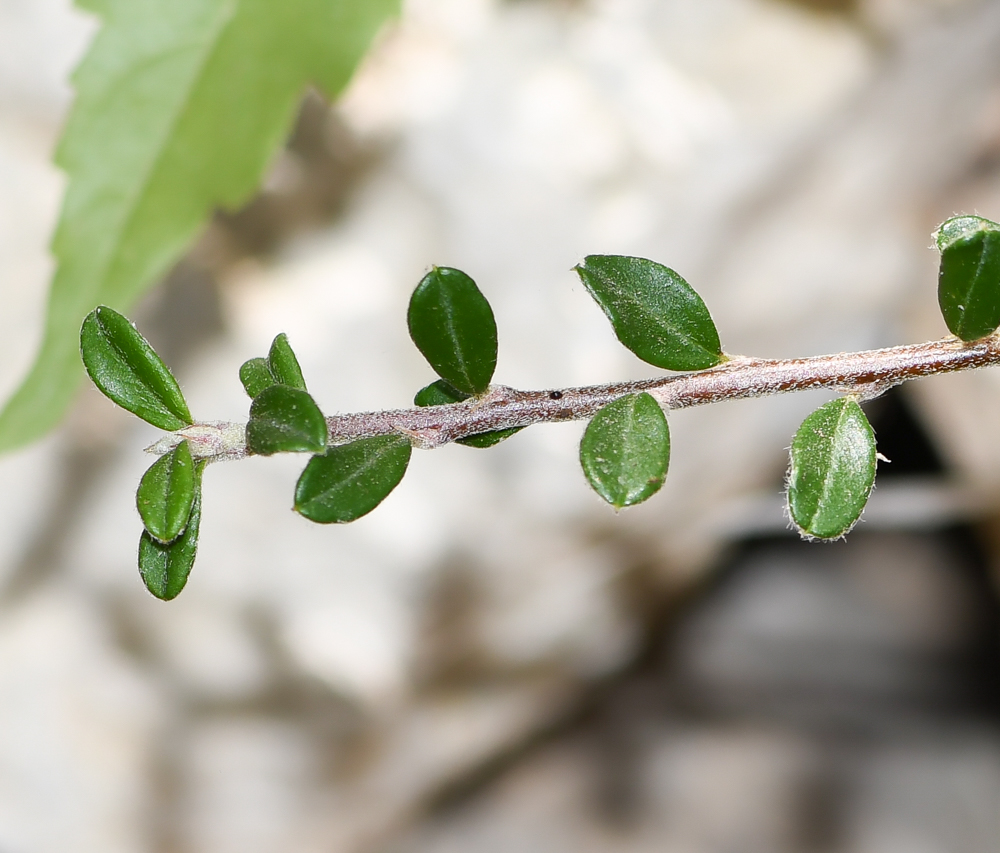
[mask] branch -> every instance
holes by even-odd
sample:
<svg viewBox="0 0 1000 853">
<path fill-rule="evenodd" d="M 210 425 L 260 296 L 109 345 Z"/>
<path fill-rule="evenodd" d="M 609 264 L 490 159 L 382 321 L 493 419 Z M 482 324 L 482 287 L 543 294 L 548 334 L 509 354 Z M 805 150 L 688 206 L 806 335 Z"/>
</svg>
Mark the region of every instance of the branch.
<svg viewBox="0 0 1000 853">
<path fill-rule="evenodd" d="M 920 344 L 796 359 L 762 359 L 732 355 L 726 363 L 707 370 L 638 381 L 547 391 L 522 391 L 496 384 L 482 397 L 450 405 L 333 415 L 327 418 L 329 443 L 337 444 L 361 438 L 400 432 L 409 436 L 418 447 L 431 449 L 474 434 L 547 422 L 557 422 L 589 418 L 606 405 L 623 396 L 646 391 L 669 411 L 728 400 L 767 396 L 822 387 L 870 400 L 893 386 L 915 378 L 1000 364 L 1000 338 L 992 336 L 968 344 L 954 337 Z M 213 460 L 241 458 L 247 455 L 240 423 L 195 424 L 171 434 L 147 449 L 156 453 L 166 453 L 183 438 L 188 438 L 194 456 Z"/>
</svg>

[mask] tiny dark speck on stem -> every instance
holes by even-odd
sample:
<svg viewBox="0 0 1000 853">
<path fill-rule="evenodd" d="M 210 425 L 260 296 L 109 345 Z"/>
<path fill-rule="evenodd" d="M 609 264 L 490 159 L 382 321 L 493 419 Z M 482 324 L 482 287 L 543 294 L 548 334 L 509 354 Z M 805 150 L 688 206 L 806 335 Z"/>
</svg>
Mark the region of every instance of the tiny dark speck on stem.
<svg viewBox="0 0 1000 853">
<path fill-rule="evenodd" d="M 563 393 L 560 391 L 552 391 L 549 395 L 550 399 L 554 400 L 558 400 L 563 397 Z"/>
</svg>

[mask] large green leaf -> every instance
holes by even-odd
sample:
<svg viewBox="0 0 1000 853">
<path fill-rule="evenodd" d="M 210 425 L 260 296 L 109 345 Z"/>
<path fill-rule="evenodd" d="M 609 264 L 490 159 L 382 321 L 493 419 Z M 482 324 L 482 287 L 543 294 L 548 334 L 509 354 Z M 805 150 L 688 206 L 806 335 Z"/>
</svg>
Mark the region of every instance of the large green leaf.
<svg viewBox="0 0 1000 853">
<path fill-rule="evenodd" d="M 876 472 L 876 446 L 874 432 L 859 404 L 854 398 L 845 397 L 823 405 L 806 418 L 793 438 L 788 486 L 788 507 L 792 519 L 804 536 L 822 539 L 835 539 L 847 533 L 860 517 L 873 486 Z"/>
<path fill-rule="evenodd" d="M 419 390 L 414 398 L 414 404 L 421 407 L 452 404 L 469 399 L 469 395 L 463 393 L 452 387 L 443 380 L 438 380 Z M 483 449 L 491 447 L 503 441 L 526 427 L 514 427 L 471 435 L 456 441 L 457 444 Z"/>
<path fill-rule="evenodd" d="M 138 552 L 138 563 L 140 574 L 148 590 L 155 596 L 163 600 L 170 600 L 177 596 L 185 585 L 196 557 L 201 517 L 201 480 L 205 462 L 195 464 L 193 498 L 190 513 L 183 533 L 171 542 L 166 544 L 156 541 L 146 529 L 141 535 Z"/>
<path fill-rule="evenodd" d="M 250 417 L 246 429 L 246 443 L 250 453 L 260 455 L 270 455 L 281 452 L 305 452 L 316 453 L 325 449 L 327 438 L 327 424 L 321 411 L 311 396 L 307 392 L 278 384 L 267 388 L 254 399 L 250 408 Z"/>
<path fill-rule="evenodd" d="M 497 328 L 491 307 L 473 280 L 460 270 L 436 266 L 420 282 L 412 295 L 408 311 L 408 326 L 413 341 L 437 373 L 455 389 L 468 395 L 482 394 L 489 386 L 497 362 Z"/>
<path fill-rule="evenodd" d="M 172 431 L 193 423 L 188 407 L 174 376 L 145 339 L 124 316 L 105 306 L 99 306 L 87 316 L 82 325 L 80 335 L 80 354 L 88 374 L 99 390 L 120 406 L 155 426 Z"/>
<path fill-rule="evenodd" d="M 970 341 L 989 335 L 1000 326 L 1000 224 L 976 216 L 958 216 L 944 222 L 935 236 L 941 255 L 938 294 L 940 308 L 950 331 L 963 340 Z"/>
<path fill-rule="evenodd" d="M 655 366 L 672 370 L 698 370 L 712 367 L 725 360 L 716 328 L 707 308 L 700 297 L 680 275 L 663 265 L 643 258 L 606 255 L 590 255 L 576 269 L 584 285 L 607 315 L 619 340 L 641 359 Z"/>
<path fill-rule="evenodd" d="M 78 0 L 79 5 L 100 15 L 105 23 L 74 78 L 78 95 L 56 158 L 69 175 L 69 184 L 53 248 L 59 264 L 51 288 L 43 343 L 31 372 L 0 416 L 0 450 L 31 441 L 59 422 L 79 379 L 75 336 L 84 317 L 97 303 L 123 310 L 171 267 L 216 207 L 234 208 L 247 201 L 288 131 L 304 88 L 312 82 L 332 96 L 341 90 L 381 23 L 398 10 L 399 0 Z"/>
<path fill-rule="evenodd" d="M 184 530 L 192 509 L 195 487 L 195 466 L 187 441 L 181 441 L 175 448 L 155 461 L 141 479 L 136 496 L 137 508 L 145 528 L 154 539 L 161 543 L 169 543 L 178 537 Z"/>
<path fill-rule="evenodd" d="M 346 523 L 361 517 L 376 508 L 399 483 L 405 473 L 411 455 L 412 445 L 406 437 L 398 435 L 385 435 L 362 439 L 328 448 L 325 454 L 313 456 L 298 480 L 295 496 L 295 509 L 306 518 L 317 523 Z"/>
<path fill-rule="evenodd" d="M 623 397 L 606 406 L 597 413 L 588 425 L 581 442 L 580 459 L 586 477 L 593 488 L 602 498 L 617 509 L 641 503 L 659 491 L 664 481 L 669 463 L 670 443 L 668 424 L 661 408 L 648 392 Z"/>
</svg>

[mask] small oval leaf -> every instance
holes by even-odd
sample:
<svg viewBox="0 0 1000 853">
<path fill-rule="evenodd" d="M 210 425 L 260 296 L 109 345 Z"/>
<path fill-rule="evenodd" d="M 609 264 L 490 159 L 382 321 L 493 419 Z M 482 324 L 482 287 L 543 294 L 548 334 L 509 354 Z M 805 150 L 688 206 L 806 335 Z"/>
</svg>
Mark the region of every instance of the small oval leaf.
<svg viewBox="0 0 1000 853">
<path fill-rule="evenodd" d="M 247 395 L 252 399 L 256 397 L 265 390 L 273 385 L 278 384 L 269 367 L 267 359 L 258 357 L 247 361 L 240 367 L 239 376 Z"/>
<path fill-rule="evenodd" d="M 205 463 L 198 463 L 196 467 L 193 499 L 189 516 L 183 534 L 168 544 L 160 543 L 151 536 L 148 530 L 144 530 L 140 539 L 138 554 L 138 564 L 141 577 L 147 588 L 154 596 L 162 600 L 174 599 L 185 586 L 196 557 L 201 513 L 201 474 Z"/>
<path fill-rule="evenodd" d="M 145 528 L 153 538 L 162 543 L 170 543 L 182 533 L 188 521 L 194 497 L 194 464 L 187 441 L 181 441 L 174 449 L 160 457 L 147 471 L 141 479 L 136 496 L 137 508 Z"/>
<path fill-rule="evenodd" d="M 604 500 L 619 509 L 641 503 L 656 493 L 662 486 L 669 465 L 670 443 L 668 424 L 661 408 L 652 396 L 644 392 L 620 398 L 601 409 L 589 423 L 582 439 L 580 449 L 581 465 L 591 486 Z"/>
<path fill-rule="evenodd" d="M 298 480 L 295 496 L 295 510 L 311 521 L 319 523 L 346 523 L 365 515 L 381 503 L 397 485 L 405 473 L 412 451 L 411 442 L 403 436 L 387 435 L 362 439 L 346 444 L 329 447 L 324 455 L 313 456 Z"/>
<path fill-rule="evenodd" d="M 847 533 L 860 517 L 873 487 L 876 469 L 876 446 L 874 432 L 856 399 L 845 397 L 823 405 L 805 419 L 793 438 L 787 497 L 790 516 L 803 536 L 824 539 L 835 539 Z"/>
<path fill-rule="evenodd" d="M 251 454 L 270 455 L 280 452 L 320 452 L 326 447 L 327 435 L 327 425 L 322 412 L 308 393 L 278 383 L 266 389 L 253 399 L 250 410 L 250 418 L 246 430 L 247 447 Z"/>
<path fill-rule="evenodd" d="M 418 391 L 414 398 L 414 404 L 421 407 L 450 404 L 460 402 L 469 399 L 469 395 L 464 394 L 456 390 L 443 380 L 439 380 Z M 457 444 L 483 449 L 491 447 L 501 442 L 523 429 L 525 427 L 516 427 L 476 434 L 457 440 Z"/>
<path fill-rule="evenodd" d="M 663 265 L 643 258 L 607 255 L 590 255 L 576 269 L 584 285 L 609 318 L 619 341 L 641 359 L 655 366 L 671 370 L 698 370 L 712 367 L 725 361 L 716 327 L 702 299 L 680 275 Z"/>
<path fill-rule="evenodd" d="M 482 394 L 487 390 L 496 366 L 497 354 L 497 328 L 491 307 L 472 279 L 460 270 L 436 266 L 419 284 L 412 295 L 408 311 L 408 324 L 411 338 L 435 371 L 455 389 L 468 395 Z"/>
<path fill-rule="evenodd" d="M 271 373 L 277 382 L 303 391 L 307 390 L 300 366 L 285 333 L 280 333 L 275 338 L 270 348 L 267 363 Z"/>
<path fill-rule="evenodd" d="M 81 328 L 81 355 L 86 371 L 99 390 L 120 406 L 151 424 L 165 430 L 173 431 L 194 423 L 175 377 L 148 343 L 126 317 L 105 306 L 99 306 L 86 317 Z"/>
<path fill-rule="evenodd" d="M 972 341 L 993 333 L 1000 325 L 1000 224 L 976 216 L 960 216 L 946 220 L 934 235 L 941 254 L 938 290 L 939 305 L 949 330 L 964 341 Z"/>
</svg>

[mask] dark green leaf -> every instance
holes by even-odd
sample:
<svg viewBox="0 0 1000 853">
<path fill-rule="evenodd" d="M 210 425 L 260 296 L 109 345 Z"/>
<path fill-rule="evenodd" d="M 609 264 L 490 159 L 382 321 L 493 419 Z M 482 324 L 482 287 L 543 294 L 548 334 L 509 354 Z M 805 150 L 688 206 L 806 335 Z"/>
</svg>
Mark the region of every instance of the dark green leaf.
<svg viewBox="0 0 1000 853">
<path fill-rule="evenodd" d="M 290 345 L 286 334 L 280 333 L 273 341 L 267 358 L 253 358 L 244 363 L 240 369 L 240 379 L 248 395 L 253 399 L 273 385 L 280 384 L 306 392 L 306 385 L 298 362 Z"/>
<path fill-rule="evenodd" d="M 173 375 L 148 343 L 124 316 L 105 306 L 99 306 L 84 319 L 80 335 L 80 353 L 87 372 L 96 386 L 118 405 L 157 427 L 172 431 L 194 423 L 182 393 Z"/>
<path fill-rule="evenodd" d="M 51 289 L 44 340 L 32 371 L 0 416 L 0 449 L 8 449 L 38 437 L 59 421 L 79 382 L 75 335 L 85 315 L 100 302 L 124 310 L 173 265 L 217 208 L 234 209 L 247 201 L 287 136 L 304 91 L 313 83 L 331 98 L 339 93 L 386 17 L 397 13 L 400 0 L 156 0 L 78 0 L 78 5 L 101 16 L 104 24 L 74 77 L 77 96 L 55 159 L 70 178 L 53 247 L 58 266 Z"/>
<path fill-rule="evenodd" d="M 138 488 L 136 499 L 138 511 L 146 529 L 152 537 L 162 543 L 169 543 L 182 533 L 188 521 L 194 496 L 195 466 L 187 441 L 181 441 L 174 449 L 160 457 L 145 473 Z"/>
<path fill-rule="evenodd" d="M 697 293 L 674 271 L 661 264 L 642 258 L 606 255 L 591 255 L 575 268 L 587 289 L 607 315 L 619 340 L 641 359 L 655 366 L 672 370 L 698 370 L 712 367 L 726 360 L 721 349 L 718 333 L 706 306 Z"/>
<path fill-rule="evenodd" d="M 246 392 L 252 399 L 256 397 L 267 388 L 278 383 L 269 367 L 267 359 L 258 357 L 247 361 L 240 367 L 239 376 Z"/>
<path fill-rule="evenodd" d="M 437 380 L 418 391 L 414 398 L 414 404 L 419 407 L 446 405 L 465 401 L 469 399 L 471 395 L 460 392 L 443 380 Z"/>
<path fill-rule="evenodd" d="M 292 350 L 285 333 L 280 333 L 275 338 L 271 346 L 268 357 L 268 366 L 273 377 L 280 383 L 303 391 L 307 390 L 306 385 L 298 361 Z"/>
<path fill-rule="evenodd" d="M 421 407 L 451 404 L 469 399 L 469 395 L 459 392 L 443 380 L 438 380 L 417 392 L 414 398 L 414 404 Z M 525 427 L 516 427 L 492 431 L 469 436 L 455 441 L 459 444 L 482 449 L 491 447 L 501 442 L 523 429 Z"/>
<path fill-rule="evenodd" d="M 835 539 L 847 533 L 860 517 L 873 486 L 876 469 L 876 447 L 874 433 L 858 402 L 851 396 L 826 403 L 806 418 L 796 433 L 791 446 L 791 461 L 788 485 L 788 505 L 791 518 L 804 536 L 822 539 Z"/>
<path fill-rule="evenodd" d="M 320 452 L 326 447 L 327 427 L 325 419 L 319 408 L 308 393 L 283 385 L 273 385 L 259 394 L 252 402 L 246 431 L 247 447 L 251 454 L 270 455 L 280 452 Z"/>
<path fill-rule="evenodd" d="M 148 590 L 155 596 L 163 600 L 170 600 L 177 596 L 185 585 L 196 556 L 201 514 L 201 476 L 204 466 L 203 462 L 196 464 L 193 500 L 186 526 L 182 534 L 169 544 L 158 543 L 145 529 L 140 537 L 138 560 L 140 574 Z"/>
<path fill-rule="evenodd" d="M 952 218 L 943 223 L 935 236 L 941 255 L 938 292 L 939 304 L 949 330 L 964 341 L 972 341 L 993 333 L 1000 325 L 1000 224 L 975 216 L 961 216 Z"/>
<path fill-rule="evenodd" d="M 409 439 L 398 435 L 388 435 L 368 438 L 328 448 L 325 454 L 314 456 L 304 470 L 297 483 L 294 508 L 307 519 L 320 523 L 346 523 L 365 515 L 382 502 L 401 480 L 407 468 L 412 449 Z"/>
<path fill-rule="evenodd" d="M 580 459 L 585 474 L 593 489 L 606 501 L 618 509 L 641 503 L 659 491 L 666 475 L 669 461 L 670 443 L 668 424 L 660 406 L 648 392 L 620 398 L 597 413 L 588 425 L 580 445 Z"/>
<path fill-rule="evenodd" d="M 413 341 L 437 373 L 457 390 L 469 395 L 482 394 L 487 390 L 496 366 L 497 354 L 497 331 L 492 309 L 472 279 L 460 270 L 436 266 L 419 284 L 412 295 L 408 311 L 408 326 Z"/>
<path fill-rule="evenodd" d="M 475 434 L 456 440 L 456 443 L 465 446 L 481 449 L 486 449 L 492 447 L 509 438 L 526 427 L 515 427 Z"/>
</svg>

